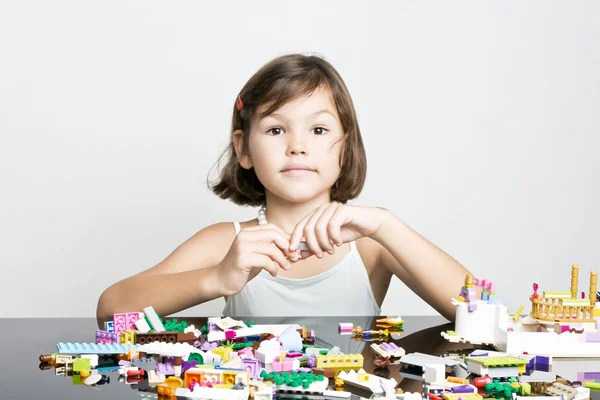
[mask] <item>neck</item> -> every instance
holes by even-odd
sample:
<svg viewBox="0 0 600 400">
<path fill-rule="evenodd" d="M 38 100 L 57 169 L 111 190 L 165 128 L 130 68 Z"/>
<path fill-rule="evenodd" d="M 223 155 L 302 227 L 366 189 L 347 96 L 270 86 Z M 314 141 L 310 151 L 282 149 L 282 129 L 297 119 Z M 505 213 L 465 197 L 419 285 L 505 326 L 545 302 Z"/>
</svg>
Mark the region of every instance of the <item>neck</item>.
<svg viewBox="0 0 600 400">
<path fill-rule="evenodd" d="M 276 225 L 288 233 L 291 234 L 296 225 L 305 217 L 321 205 L 330 202 L 329 192 L 327 192 L 305 202 L 294 202 L 283 199 L 267 191 L 266 196 L 267 205 L 266 218 L 268 223 Z"/>
</svg>

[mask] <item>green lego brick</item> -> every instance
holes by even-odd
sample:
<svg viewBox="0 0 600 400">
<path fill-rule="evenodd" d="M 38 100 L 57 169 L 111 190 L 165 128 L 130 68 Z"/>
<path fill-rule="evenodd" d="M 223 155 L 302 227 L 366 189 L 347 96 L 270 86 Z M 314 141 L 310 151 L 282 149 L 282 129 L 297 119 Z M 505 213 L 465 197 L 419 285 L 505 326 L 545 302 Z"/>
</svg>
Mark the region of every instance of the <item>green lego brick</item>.
<svg viewBox="0 0 600 400">
<path fill-rule="evenodd" d="M 482 365 L 486 367 L 516 366 L 528 364 L 528 360 L 516 357 L 508 356 L 483 356 L 479 357 L 465 357 L 464 360 L 467 361 Z"/>
</svg>

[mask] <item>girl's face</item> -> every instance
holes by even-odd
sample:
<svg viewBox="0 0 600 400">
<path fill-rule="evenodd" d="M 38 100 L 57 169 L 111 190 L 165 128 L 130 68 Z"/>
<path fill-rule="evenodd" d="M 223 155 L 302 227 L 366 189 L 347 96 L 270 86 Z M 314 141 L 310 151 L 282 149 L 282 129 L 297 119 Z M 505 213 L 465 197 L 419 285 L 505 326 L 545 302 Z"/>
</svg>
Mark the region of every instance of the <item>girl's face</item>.
<svg viewBox="0 0 600 400">
<path fill-rule="evenodd" d="M 239 160 L 243 168 L 253 167 L 259 179 L 266 189 L 281 198 L 289 201 L 300 202 L 309 200 L 323 194 L 329 195 L 330 190 L 340 175 L 340 156 L 344 133 L 330 90 L 323 88 L 318 88 L 309 96 L 296 99 L 289 102 L 270 115 L 253 122 L 249 140 L 249 155 Z"/>
</svg>

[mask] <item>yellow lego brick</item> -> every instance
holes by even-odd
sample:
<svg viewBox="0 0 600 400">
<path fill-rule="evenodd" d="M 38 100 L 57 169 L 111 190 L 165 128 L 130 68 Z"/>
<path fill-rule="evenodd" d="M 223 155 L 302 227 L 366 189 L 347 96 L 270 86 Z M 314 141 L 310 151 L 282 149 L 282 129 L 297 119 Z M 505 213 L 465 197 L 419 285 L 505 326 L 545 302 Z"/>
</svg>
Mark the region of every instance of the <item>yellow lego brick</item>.
<svg viewBox="0 0 600 400">
<path fill-rule="evenodd" d="M 225 361 L 231 360 L 230 359 L 232 349 L 224 346 L 221 346 L 217 348 L 212 350 L 213 353 L 218 355 Z"/>
<path fill-rule="evenodd" d="M 350 369 L 359 368 L 363 367 L 364 359 L 362 354 L 345 354 L 341 355 L 318 355 L 316 367 L 319 368 L 346 368 Z"/>
<path fill-rule="evenodd" d="M 444 393 L 442 396 L 444 400 L 457 400 L 461 398 L 464 400 L 482 400 L 483 398 L 482 396 L 476 393 Z"/>
<path fill-rule="evenodd" d="M 520 384 L 521 386 L 520 391 L 521 395 L 526 396 L 531 395 L 531 386 L 529 383 L 525 382 L 521 382 Z"/>
</svg>

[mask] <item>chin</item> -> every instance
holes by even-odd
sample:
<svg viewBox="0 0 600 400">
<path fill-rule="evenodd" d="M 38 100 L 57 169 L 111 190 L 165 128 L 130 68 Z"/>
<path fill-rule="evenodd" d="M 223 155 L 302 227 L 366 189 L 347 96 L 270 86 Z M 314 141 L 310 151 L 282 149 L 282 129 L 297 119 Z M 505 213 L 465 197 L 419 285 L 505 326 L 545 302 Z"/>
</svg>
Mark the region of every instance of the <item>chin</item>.
<svg viewBox="0 0 600 400">
<path fill-rule="evenodd" d="M 278 190 L 271 191 L 273 194 L 287 201 L 291 202 L 300 203 L 304 202 L 309 201 L 320 195 L 320 192 L 314 190 L 314 188 L 301 188 L 287 187 L 285 188 L 278 188 Z"/>
</svg>

